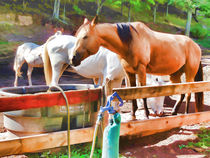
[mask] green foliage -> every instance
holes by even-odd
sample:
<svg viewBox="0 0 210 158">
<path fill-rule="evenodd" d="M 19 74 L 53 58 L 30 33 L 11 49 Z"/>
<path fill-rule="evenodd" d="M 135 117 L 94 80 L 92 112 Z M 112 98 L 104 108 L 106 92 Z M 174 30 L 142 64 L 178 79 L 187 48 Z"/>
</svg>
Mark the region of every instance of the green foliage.
<svg viewBox="0 0 210 158">
<path fill-rule="evenodd" d="M 190 32 L 191 36 L 195 38 L 202 39 L 206 37 L 208 33 L 208 30 L 204 28 L 203 28 L 201 24 L 197 24 L 193 26 L 192 25 Z"/>
<path fill-rule="evenodd" d="M 180 7 L 180 9 L 185 10 L 193 9 L 198 8 L 201 6 L 205 8 L 206 7 L 208 7 L 209 1 L 207 0 L 169 0 L 169 3 L 170 5 L 173 4 L 178 7 Z"/>
<path fill-rule="evenodd" d="M 205 48 L 210 49 L 210 36 L 205 37 L 207 38 L 195 40 L 195 42 L 199 44 L 200 45 Z"/>
<path fill-rule="evenodd" d="M 195 143 L 191 142 L 188 143 L 188 147 L 199 147 L 204 149 L 208 149 L 208 152 L 210 152 L 209 147 L 210 149 L 210 130 L 205 128 L 202 128 L 200 133 L 198 134 L 197 135 L 199 139 L 199 141 Z"/>
<path fill-rule="evenodd" d="M 198 140 L 197 142 L 190 142 L 186 145 L 179 145 L 179 147 L 180 149 L 185 148 L 190 148 L 194 149 L 198 151 L 210 153 L 210 130 L 205 128 L 201 128 L 201 130 L 200 128 L 201 132 L 197 134 Z M 196 149 L 198 148 L 202 150 L 200 150 Z"/>
<path fill-rule="evenodd" d="M 178 148 L 182 149 L 187 147 L 188 146 L 182 144 L 178 146 L 180 147 Z"/>
<path fill-rule="evenodd" d="M 91 150 L 91 144 L 89 143 L 84 143 L 86 144 L 82 144 L 72 145 L 71 148 L 71 158 L 86 158 L 90 156 Z M 38 158 L 36 157 L 45 158 L 68 158 L 67 149 L 68 148 L 63 148 L 65 149 L 59 152 L 54 153 L 50 151 L 46 151 L 42 153 L 39 153 L 27 154 L 28 157 L 33 158 Z M 102 151 L 100 150 L 102 149 L 96 148 L 95 148 L 93 156 L 93 158 L 101 158 Z"/>
<path fill-rule="evenodd" d="M 2 32 L 9 31 L 7 32 L 12 31 L 13 25 L 9 23 L 3 22 L 5 23 L 1 23 L 0 26 L 0 32 Z"/>
<path fill-rule="evenodd" d="M 202 2 L 199 7 L 199 12 L 205 16 L 205 17 L 210 18 L 210 1 L 208 0 L 203 0 L 203 4 Z"/>
<path fill-rule="evenodd" d="M 85 13 L 85 11 L 80 9 L 78 6 L 79 5 L 73 5 L 73 10 L 74 8 L 75 12 L 81 15 Z"/>
</svg>

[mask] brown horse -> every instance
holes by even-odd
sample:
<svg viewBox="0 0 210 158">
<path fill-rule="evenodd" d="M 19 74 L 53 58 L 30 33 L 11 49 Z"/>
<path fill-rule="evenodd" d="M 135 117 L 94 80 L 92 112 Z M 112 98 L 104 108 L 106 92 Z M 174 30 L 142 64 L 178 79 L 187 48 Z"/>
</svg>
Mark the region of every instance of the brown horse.
<svg viewBox="0 0 210 158">
<path fill-rule="evenodd" d="M 142 86 L 146 86 L 146 72 L 155 75 L 170 75 L 170 80 L 174 83 L 180 83 L 181 81 L 180 77 L 184 72 L 186 76 L 186 82 L 201 81 L 203 80 L 203 73 L 201 63 L 201 51 L 198 45 L 188 37 L 183 35 L 175 35 L 153 31 L 141 22 L 123 23 L 112 24 L 108 23 L 98 24 L 96 16 L 90 23 L 86 18 L 76 33 L 77 41 L 71 54 L 69 55 L 71 64 L 75 66 L 79 65 L 83 59 L 97 52 L 100 46 L 102 46 L 118 54 L 123 60 L 122 64 L 126 71 L 131 82 L 131 86 L 135 86 L 135 74 L 138 74 L 139 81 Z M 196 105 L 195 111 L 202 111 L 203 99 L 203 92 L 195 93 Z M 177 102 L 172 111 L 172 114 L 176 114 L 186 94 L 182 94 L 179 102 Z M 149 113 L 146 98 L 144 100 L 145 113 L 148 118 Z M 188 108 L 191 96 L 188 92 L 186 103 L 186 112 L 188 112 Z M 134 103 L 133 108 L 133 116 L 135 116 L 135 111 L 137 107 Z"/>
</svg>

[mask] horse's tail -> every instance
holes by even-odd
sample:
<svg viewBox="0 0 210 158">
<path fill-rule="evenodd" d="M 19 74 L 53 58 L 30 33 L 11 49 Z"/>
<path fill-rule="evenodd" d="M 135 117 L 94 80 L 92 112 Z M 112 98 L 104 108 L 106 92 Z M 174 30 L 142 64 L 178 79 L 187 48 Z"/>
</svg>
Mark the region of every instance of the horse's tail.
<svg viewBox="0 0 210 158">
<path fill-rule="evenodd" d="M 47 45 L 50 41 L 54 39 L 59 35 L 63 34 L 62 33 L 61 31 L 57 31 L 53 36 L 49 37 L 49 38 L 44 45 L 44 53 L 43 57 L 44 67 L 44 72 L 46 84 L 49 85 L 51 83 L 52 77 L 52 67 L 49 56 L 48 52 Z"/>
<path fill-rule="evenodd" d="M 198 92 L 196 93 L 195 94 L 195 104 L 196 102 L 195 111 L 198 112 L 199 112 L 203 110 L 203 101 L 204 97 L 203 92 Z M 195 77 L 195 81 L 203 81 L 203 70 L 201 62 L 200 63 L 199 68 L 197 73 Z"/>
<path fill-rule="evenodd" d="M 18 77 L 22 77 L 21 66 L 23 65 L 17 64 L 21 62 L 18 60 L 21 60 L 20 55 L 22 55 L 21 52 L 22 47 L 20 45 L 17 49 L 16 54 L 14 60 L 13 70 L 15 71 Z M 25 62 L 23 61 L 20 63 L 22 64 Z"/>
</svg>

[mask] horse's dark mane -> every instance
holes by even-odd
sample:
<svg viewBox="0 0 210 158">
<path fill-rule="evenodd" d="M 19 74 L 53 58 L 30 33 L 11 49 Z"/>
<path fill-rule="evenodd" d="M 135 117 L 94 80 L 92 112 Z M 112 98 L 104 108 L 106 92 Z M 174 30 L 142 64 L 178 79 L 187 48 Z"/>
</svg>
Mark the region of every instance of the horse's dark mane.
<svg viewBox="0 0 210 158">
<path fill-rule="evenodd" d="M 123 43 L 128 44 L 126 45 L 130 44 L 131 40 L 132 40 L 132 36 L 130 27 L 131 27 L 137 32 L 135 28 L 130 24 L 128 23 L 117 23 L 116 26 L 117 24 L 117 29 L 118 35 Z"/>
</svg>

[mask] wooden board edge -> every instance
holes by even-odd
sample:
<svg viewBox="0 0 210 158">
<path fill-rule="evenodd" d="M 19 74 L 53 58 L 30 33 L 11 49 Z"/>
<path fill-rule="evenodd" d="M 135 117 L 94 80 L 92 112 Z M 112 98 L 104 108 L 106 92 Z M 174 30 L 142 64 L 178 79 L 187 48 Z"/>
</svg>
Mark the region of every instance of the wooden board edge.
<svg viewBox="0 0 210 158">
<path fill-rule="evenodd" d="M 16 154 L 20 154 L 30 152 L 40 151 L 41 150 L 53 148 L 63 146 L 67 146 L 67 131 L 58 131 L 60 132 L 55 132 L 37 135 L 22 137 L 12 139 L 8 140 L 1 140 L 0 143 L 0 156 L 4 156 Z M 84 143 L 88 142 L 92 142 L 94 130 L 94 127 L 89 127 L 87 128 L 71 130 L 70 133 L 70 141 L 71 145 L 76 144 Z"/>
<path fill-rule="evenodd" d="M 180 127 L 184 125 L 190 125 L 205 122 L 209 122 L 210 120 L 210 116 L 209 118 L 210 112 L 210 111 L 206 111 L 208 112 L 203 112 L 188 114 L 184 114 L 176 116 L 169 116 L 161 118 L 146 120 L 138 121 L 134 121 L 123 123 L 121 123 L 121 127 L 120 136 L 141 136 L 145 136 L 161 132 L 167 131 L 171 129 Z"/>
</svg>

